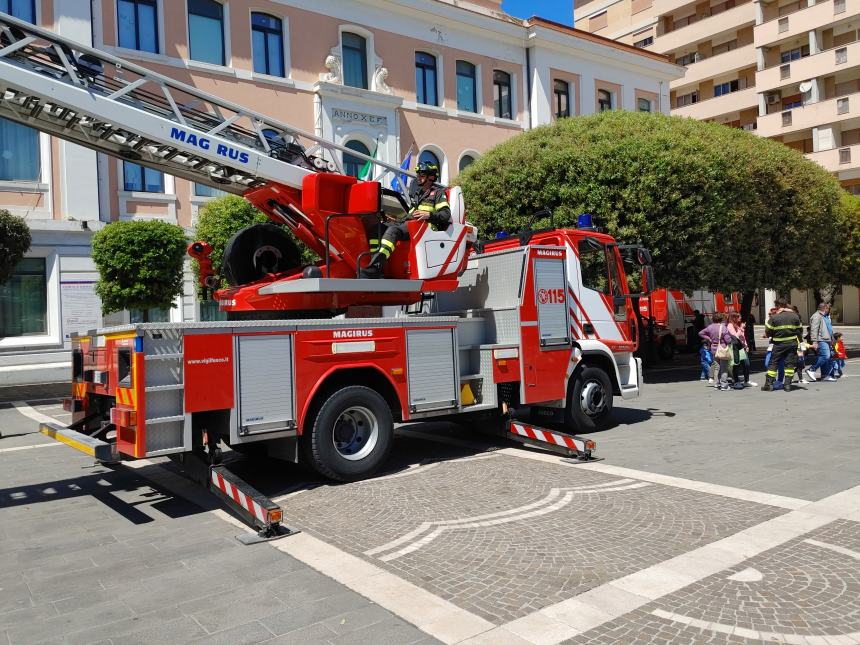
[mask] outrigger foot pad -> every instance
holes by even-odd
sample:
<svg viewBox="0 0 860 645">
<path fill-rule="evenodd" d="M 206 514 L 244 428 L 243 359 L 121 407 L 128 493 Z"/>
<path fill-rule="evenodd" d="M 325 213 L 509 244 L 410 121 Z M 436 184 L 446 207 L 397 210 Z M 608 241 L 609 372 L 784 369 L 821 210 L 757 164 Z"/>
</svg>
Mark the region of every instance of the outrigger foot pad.
<svg viewBox="0 0 860 645">
<path fill-rule="evenodd" d="M 291 536 L 300 533 L 300 530 L 293 530 L 281 524 L 278 524 L 255 533 L 248 533 L 237 535 L 235 538 L 243 544 L 248 545 L 276 540 L 282 538 Z"/>
</svg>

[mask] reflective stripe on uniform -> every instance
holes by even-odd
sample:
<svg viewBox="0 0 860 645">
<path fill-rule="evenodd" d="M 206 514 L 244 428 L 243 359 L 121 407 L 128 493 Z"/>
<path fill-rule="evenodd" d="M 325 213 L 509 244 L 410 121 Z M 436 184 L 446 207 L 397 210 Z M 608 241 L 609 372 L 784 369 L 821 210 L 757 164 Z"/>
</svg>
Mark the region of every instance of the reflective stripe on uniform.
<svg viewBox="0 0 860 645">
<path fill-rule="evenodd" d="M 795 325 L 789 325 L 773 326 L 769 324 L 766 324 L 766 329 L 774 331 L 781 330 L 800 330 L 799 326 Z"/>
<path fill-rule="evenodd" d="M 433 205 L 427 204 L 419 204 L 416 209 L 417 210 L 423 212 L 428 212 L 432 213 L 435 210 Z"/>
<path fill-rule="evenodd" d="M 797 336 L 791 336 L 789 337 L 781 337 L 777 338 L 775 337 L 771 339 L 774 342 L 787 342 L 791 341 L 798 342 L 798 340 Z"/>
<path fill-rule="evenodd" d="M 380 244 L 379 239 L 369 239 L 368 242 L 371 251 L 373 251 L 377 250 Z"/>
<path fill-rule="evenodd" d="M 382 246 L 386 247 L 392 251 L 395 247 L 395 243 L 387 239 L 382 238 L 381 242 Z"/>
<path fill-rule="evenodd" d="M 449 205 L 447 201 L 443 201 L 436 204 L 434 210 L 436 211 L 440 210 L 444 208 L 449 208 Z"/>
</svg>

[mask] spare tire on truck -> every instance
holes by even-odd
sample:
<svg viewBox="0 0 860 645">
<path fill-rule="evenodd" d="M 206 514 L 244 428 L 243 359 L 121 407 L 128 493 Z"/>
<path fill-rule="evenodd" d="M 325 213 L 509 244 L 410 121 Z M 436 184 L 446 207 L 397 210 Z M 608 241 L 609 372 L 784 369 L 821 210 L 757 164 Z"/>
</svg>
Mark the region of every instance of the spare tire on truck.
<svg viewBox="0 0 860 645">
<path fill-rule="evenodd" d="M 283 228 L 272 223 L 253 225 L 242 229 L 232 236 L 225 247 L 222 264 L 223 275 L 231 286 L 240 286 L 257 280 L 271 273 L 278 273 L 299 267 L 301 263 L 301 254 L 295 243 Z"/>
</svg>

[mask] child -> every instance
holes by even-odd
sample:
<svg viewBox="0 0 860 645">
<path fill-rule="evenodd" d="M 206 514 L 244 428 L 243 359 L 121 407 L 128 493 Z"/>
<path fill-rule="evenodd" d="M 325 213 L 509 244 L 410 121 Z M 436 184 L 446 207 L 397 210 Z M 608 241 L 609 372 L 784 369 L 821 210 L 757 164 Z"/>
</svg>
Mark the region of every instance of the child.
<svg viewBox="0 0 860 645">
<path fill-rule="evenodd" d="M 842 339 L 843 334 L 839 332 L 835 332 L 833 338 L 834 338 L 833 349 L 834 359 L 833 363 L 834 365 L 833 376 L 836 378 L 840 378 L 843 374 L 847 356 L 846 348 Z"/>
<path fill-rule="evenodd" d="M 710 341 L 703 340 L 699 351 L 700 357 L 700 365 L 701 369 L 700 374 L 700 381 L 706 381 L 709 379 L 709 373 L 710 367 L 713 362 L 713 357 L 710 346 Z"/>
</svg>

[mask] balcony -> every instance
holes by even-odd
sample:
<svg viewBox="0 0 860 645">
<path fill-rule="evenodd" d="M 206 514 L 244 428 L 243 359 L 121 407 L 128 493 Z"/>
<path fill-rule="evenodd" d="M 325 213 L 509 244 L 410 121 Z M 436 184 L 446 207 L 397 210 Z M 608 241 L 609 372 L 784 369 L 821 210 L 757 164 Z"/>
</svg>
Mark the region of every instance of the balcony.
<svg viewBox="0 0 860 645">
<path fill-rule="evenodd" d="M 736 29 L 755 22 L 755 10 L 753 2 L 747 2 L 743 4 L 657 36 L 651 50 L 663 54 L 677 50 L 692 43 L 710 39 L 716 34 Z M 749 63 L 754 63 L 754 57 Z M 860 0 L 850 0 L 859 2 Z"/>
<path fill-rule="evenodd" d="M 711 79 L 716 76 L 748 67 L 755 64 L 756 57 L 754 45 L 750 44 L 730 51 L 706 58 L 687 66 L 684 77 L 671 81 L 670 87 L 674 89 L 678 87 L 697 84 L 704 80 Z"/>
<path fill-rule="evenodd" d="M 845 179 L 852 178 L 860 173 L 860 144 L 855 144 L 812 153 L 806 155 L 807 158 L 818 163 L 828 171 L 834 173 L 838 173 L 840 179 Z"/>
<path fill-rule="evenodd" d="M 728 114 L 739 112 L 757 106 L 758 102 L 757 87 L 752 87 L 713 98 L 672 110 L 671 115 L 689 117 L 699 120 L 713 119 Z"/>
<path fill-rule="evenodd" d="M 786 63 L 770 67 L 757 73 L 756 80 L 759 91 L 763 92 L 818 77 L 827 76 L 848 68 L 860 65 L 860 40 Z"/>
<path fill-rule="evenodd" d="M 836 20 L 844 20 L 860 14 L 860 0 L 824 0 L 812 6 L 805 7 L 784 16 L 774 18 L 756 26 L 754 32 L 754 42 L 756 47 L 768 46 L 776 42 L 800 35 L 805 35 L 810 31 L 828 26 Z"/>
<path fill-rule="evenodd" d="M 837 123 L 857 118 L 860 114 L 860 92 L 849 95 L 812 103 L 789 110 L 775 112 L 758 118 L 758 134 L 762 136 L 771 137 L 807 129 L 826 124 Z"/>
</svg>

